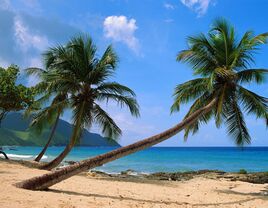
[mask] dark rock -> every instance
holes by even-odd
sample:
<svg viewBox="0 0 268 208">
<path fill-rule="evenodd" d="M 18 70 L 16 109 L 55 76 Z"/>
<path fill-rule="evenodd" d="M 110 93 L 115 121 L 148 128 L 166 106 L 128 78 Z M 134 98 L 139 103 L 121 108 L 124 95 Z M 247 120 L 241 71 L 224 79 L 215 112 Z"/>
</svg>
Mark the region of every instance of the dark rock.
<svg viewBox="0 0 268 208">
<path fill-rule="evenodd" d="M 76 163 L 75 161 L 63 161 L 66 163 L 70 165 L 72 165 Z"/>
</svg>

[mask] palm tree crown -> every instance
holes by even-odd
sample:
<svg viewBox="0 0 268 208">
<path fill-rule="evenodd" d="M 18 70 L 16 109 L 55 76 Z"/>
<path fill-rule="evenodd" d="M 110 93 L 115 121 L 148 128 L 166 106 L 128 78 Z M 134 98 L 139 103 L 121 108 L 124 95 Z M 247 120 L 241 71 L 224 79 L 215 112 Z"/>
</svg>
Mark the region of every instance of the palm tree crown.
<svg viewBox="0 0 268 208">
<path fill-rule="evenodd" d="M 111 101 L 117 102 L 122 107 L 127 106 L 133 116 L 139 116 L 138 104 L 135 98 L 135 93 L 129 88 L 116 82 L 111 82 L 107 80 L 115 74 L 115 72 L 118 61 L 116 54 L 110 45 L 99 59 L 96 55 L 96 47 L 93 43 L 91 38 L 87 36 L 80 36 L 72 39 L 64 46 L 58 46 L 50 49 L 44 54 L 46 66 L 49 71 L 46 76 L 46 81 L 53 86 L 53 91 L 66 93 L 68 97 L 64 102 L 68 101 L 70 108 L 72 109 L 74 126 L 78 126 L 77 135 L 81 134 L 81 129 L 89 127 L 94 123 L 99 125 L 104 135 L 110 138 L 116 138 L 122 134 L 120 129 L 113 120 L 102 108 L 100 103 Z M 62 103 L 56 101 L 55 105 L 51 104 L 50 109 L 56 108 Z"/>
<path fill-rule="evenodd" d="M 214 23 L 207 35 L 201 34 L 197 36 L 188 37 L 188 49 L 180 52 L 177 57 L 177 61 L 182 61 L 188 63 L 192 67 L 194 74 L 200 76 L 200 78 L 194 79 L 177 86 L 174 93 L 174 103 L 171 108 L 172 112 L 179 110 L 181 104 L 186 103 L 190 101 L 194 101 L 186 117 L 190 115 L 198 109 L 208 104 L 211 100 L 216 99 L 216 103 L 211 111 L 199 118 L 196 122 L 185 129 L 185 139 L 187 139 L 189 132 L 196 133 L 201 123 L 207 123 L 211 118 L 215 117 L 216 126 L 219 127 L 224 122 L 227 126 L 228 132 L 234 139 L 237 145 L 242 145 L 246 143 L 250 143 L 251 138 L 248 132 L 243 114 L 243 111 L 249 114 L 254 114 L 258 118 L 264 118 L 266 121 L 266 125 L 268 125 L 268 99 L 253 92 L 243 87 L 242 85 L 254 82 L 258 84 L 262 83 L 268 70 L 264 69 L 252 69 L 251 66 L 254 62 L 253 56 L 258 49 L 260 45 L 266 43 L 268 33 L 266 33 L 255 36 L 252 31 L 247 31 L 239 41 L 233 27 L 225 19 L 217 19 Z"/>
</svg>

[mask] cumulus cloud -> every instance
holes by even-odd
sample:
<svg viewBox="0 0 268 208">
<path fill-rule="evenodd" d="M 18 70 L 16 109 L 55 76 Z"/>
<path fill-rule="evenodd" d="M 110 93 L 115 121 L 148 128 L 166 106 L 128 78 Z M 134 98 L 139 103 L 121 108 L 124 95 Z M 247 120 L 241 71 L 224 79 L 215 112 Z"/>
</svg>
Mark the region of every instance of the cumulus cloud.
<svg viewBox="0 0 268 208">
<path fill-rule="evenodd" d="M 212 2 L 212 0 L 181 0 L 182 3 L 189 8 L 194 10 L 194 11 L 198 13 L 198 16 L 201 16 L 205 14 L 206 13 L 209 6 Z"/>
<path fill-rule="evenodd" d="M 110 38 L 115 41 L 118 42 L 122 42 L 126 44 L 129 48 L 136 52 L 140 51 L 139 50 L 139 42 L 134 33 L 137 29 L 136 20 L 132 18 L 128 20 L 126 16 L 109 16 L 107 17 L 106 17 L 103 23 L 105 36 L 106 38 Z"/>
</svg>

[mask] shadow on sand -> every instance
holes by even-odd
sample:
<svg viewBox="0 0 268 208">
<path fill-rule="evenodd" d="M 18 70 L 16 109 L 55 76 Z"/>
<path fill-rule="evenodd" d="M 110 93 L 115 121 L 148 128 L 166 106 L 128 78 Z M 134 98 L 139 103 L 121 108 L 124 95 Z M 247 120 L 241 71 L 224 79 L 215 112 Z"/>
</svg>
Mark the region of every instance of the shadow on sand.
<svg viewBox="0 0 268 208">
<path fill-rule="evenodd" d="M 88 194 L 70 191 L 63 190 L 49 189 L 48 191 L 50 192 L 62 194 L 62 193 L 65 194 L 75 196 L 94 197 L 98 198 L 118 200 L 127 200 L 135 202 L 149 203 L 152 204 L 158 204 L 173 205 L 171 204 L 178 205 L 189 205 L 194 207 L 195 206 L 204 206 L 223 205 L 228 205 L 246 203 L 244 202 L 252 201 L 256 199 L 258 199 L 261 197 L 254 197 L 246 199 L 233 201 L 229 202 L 217 203 L 203 203 L 197 204 L 199 203 L 193 204 L 195 203 L 182 202 L 172 201 L 156 200 L 140 199 L 136 198 L 126 197 L 120 195 L 116 196 L 111 196 L 99 194 Z M 239 194 L 239 192 L 234 192 L 237 194 Z M 244 195 L 243 193 L 240 194 Z"/>
</svg>

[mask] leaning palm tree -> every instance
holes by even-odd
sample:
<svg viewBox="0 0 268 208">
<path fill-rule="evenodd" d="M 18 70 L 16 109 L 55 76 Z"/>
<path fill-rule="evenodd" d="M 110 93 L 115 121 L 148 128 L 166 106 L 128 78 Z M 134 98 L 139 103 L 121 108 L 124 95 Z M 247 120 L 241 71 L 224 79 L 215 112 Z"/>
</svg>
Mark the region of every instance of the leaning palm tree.
<svg viewBox="0 0 268 208">
<path fill-rule="evenodd" d="M 266 43 L 268 33 L 262 34 L 256 36 L 250 31 L 245 33 L 242 38 L 238 41 L 234 28 L 223 19 L 219 19 L 214 22 L 212 29 L 205 35 L 203 34 L 188 38 L 189 48 L 182 51 L 177 55 L 177 60 L 189 63 L 195 74 L 201 77 L 179 85 L 175 89 L 174 98 L 174 103 L 171 108 L 172 112 L 179 111 L 181 104 L 193 101 L 193 103 L 182 122 L 167 130 L 161 133 L 138 142 L 89 159 L 84 160 L 51 173 L 29 179 L 17 184 L 19 187 L 34 190 L 42 190 L 83 171 L 93 168 L 159 143 L 173 136 L 185 128 L 185 139 L 189 133 L 198 131 L 200 124 L 208 122 L 212 118 L 214 118 L 218 127 L 223 123 L 227 125 L 228 132 L 232 137 L 237 145 L 243 145 L 250 142 L 250 136 L 247 129 L 242 110 L 246 113 L 256 115 L 257 118 L 265 119 L 267 126 L 268 122 L 268 102 L 267 98 L 261 96 L 247 89 L 242 85 L 254 82 L 258 84 L 263 83 L 265 74 L 268 70 L 264 69 L 253 69 L 249 67 L 254 61 L 253 53 L 258 49 L 260 45 Z"/>
<path fill-rule="evenodd" d="M 49 170 L 58 166 L 68 154 L 76 143 L 78 143 L 84 128 L 90 128 L 93 123 L 98 125 L 102 129 L 102 133 L 109 138 L 116 139 L 121 135 L 121 131 L 115 122 L 101 106 L 100 104 L 104 102 L 108 102 L 112 101 L 118 103 L 121 107 L 126 106 L 133 116 L 139 116 L 138 104 L 135 98 L 135 93 L 129 88 L 116 82 L 108 81 L 115 73 L 118 60 L 117 56 L 111 46 L 107 47 L 103 55 L 99 59 L 96 55 L 96 48 L 91 39 L 92 38 L 79 36 L 70 40 L 65 46 L 59 46 L 51 49 L 47 54 L 47 60 L 50 70 L 46 77 L 46 81 L 49 83 L 53 83 L 53 87 L 56 92 L 64 92 L 68 97 L 63 101 L 68 103 L 73 115 L 73 122 L 74 128 L 69 143 L 65 148 L 55 159 L 40 168 Z M 56 104 L 49 106 L 49 110 L 53 111 L 58 108 L 59 103 L 57 101 Z"/>
<path fill-rule="evenodd" d="M 39 135 L 48 123 L 53 124 L 47 141 L 43 148 L 34 161 L 39 162 L 47 150 L 52 140 L 56 130 L 58 123 L 60 117 L 64 110 L 64 109 L 68 107 L 68 102 L 66 102 L 68 97 L 67 92 L 59 91 L 58 93 L 55 86 L 58 82 L 48 82 L 47 78 L 49 74 L 51 69 L 49 59 L 50 55 L 50 51 L 43 54 L 47 71 L 40 68 L 30 68 L 26 69 L 27 74 L 37 76 L 41 81 L 34 87 L 36 94 L 39 98 L 25 111 L 25 116 L 28 116 L 34 114 L 34 118 L 30 125 Z M 42 106 L 49 101 L 52 97 L 51 105 L 42 109 Z"/>
</svg>

